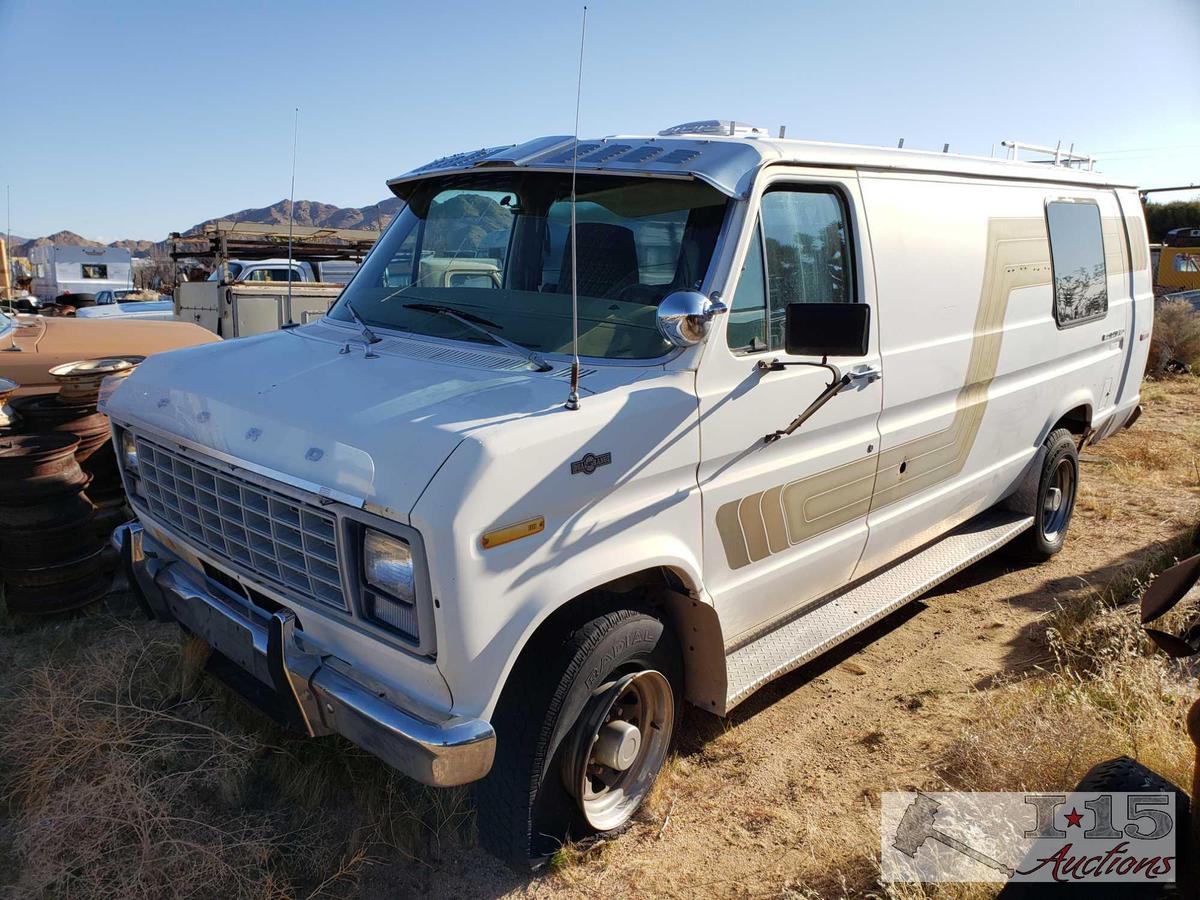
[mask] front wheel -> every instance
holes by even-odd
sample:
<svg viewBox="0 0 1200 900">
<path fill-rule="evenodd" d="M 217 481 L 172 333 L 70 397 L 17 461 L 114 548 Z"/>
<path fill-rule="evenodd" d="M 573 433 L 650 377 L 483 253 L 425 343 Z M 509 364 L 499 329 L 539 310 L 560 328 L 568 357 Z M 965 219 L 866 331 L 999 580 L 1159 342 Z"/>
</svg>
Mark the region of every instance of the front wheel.
<svg viewBox="0 0 1200 900">
<path fill-rule="evenodd" d="M 626 826 L 648 796 L 666 760 L 681 712 L 682 668 L 678 643 L 663 622 L 646 612 L 624 609 L 591 618 L 556 638 L 538 641 L 523 654 L 507 683 L 492 720 L 497 736 L 497 754 L 491 773 L 475 787 L 480 842 L 493 854 L 519 866 L 551 855 L 565 840 L 618 831 Z"/>
</svg>

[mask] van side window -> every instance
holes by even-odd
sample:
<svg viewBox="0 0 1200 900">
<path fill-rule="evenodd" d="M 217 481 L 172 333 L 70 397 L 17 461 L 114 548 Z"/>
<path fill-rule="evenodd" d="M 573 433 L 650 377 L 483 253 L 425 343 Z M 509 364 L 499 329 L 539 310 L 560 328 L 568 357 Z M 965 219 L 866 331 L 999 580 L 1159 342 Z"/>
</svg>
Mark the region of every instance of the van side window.
<svg viewBox="0 0 1200 900">
<path fill-rule="evenodd" d="M 1101 221 L 1098 206 L 1090 202 L 1060 202 L 1048 202 L 1046 209 L 1054 284 L 1055 319 L 1060 328 L 1106 315 L 1108 307 L 1107 286 Z"/>
<path fill-rule="evenodd" d="M 749 351 L 782 349 L 786 308 L 789 303 L 854 302 L 846 209 L 838 193 L 825 189 L 782 185 L 768 189 L 761 200 L 761 217 L 735 291 L 727 327 L 727 340 L 731 349 Z"/>
<path fill-rule="evenodd" d="M 81 267 L 83 279 L 107 279 L 107 264 L 88 264 L 84 263 Z"/>
</svg>

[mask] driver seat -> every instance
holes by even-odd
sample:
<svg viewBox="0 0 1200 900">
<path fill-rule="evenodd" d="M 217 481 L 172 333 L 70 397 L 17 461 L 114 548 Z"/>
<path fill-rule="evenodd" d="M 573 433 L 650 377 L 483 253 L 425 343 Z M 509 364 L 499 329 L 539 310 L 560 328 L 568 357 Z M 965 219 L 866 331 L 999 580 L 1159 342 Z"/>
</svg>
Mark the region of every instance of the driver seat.
<svg viewBox="0 0 1200 900">
<path fill-rule="evenodd" d="M 639 270 L 636 246 L 632 230 L 624 226 L 606 223 L 577 223 L 578 294 L 582 296 L 615 299 L 624 289 L 639 283 Z M 571 290 L 571 231 L 569 228 L 564 246 L 557 287 L 557 292 L 569 294 Z"/>
</svg>

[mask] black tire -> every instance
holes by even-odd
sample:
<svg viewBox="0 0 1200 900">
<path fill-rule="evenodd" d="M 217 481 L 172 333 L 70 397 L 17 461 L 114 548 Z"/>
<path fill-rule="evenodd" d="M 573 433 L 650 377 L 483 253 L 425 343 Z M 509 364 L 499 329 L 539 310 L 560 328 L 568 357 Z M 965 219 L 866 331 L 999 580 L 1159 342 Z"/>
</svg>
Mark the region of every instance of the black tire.
<svg viewBox="0 0 1200 900">
<path fill-rule="evenodd" d="M 1180 881 L 1190 882 L 1194 896 L 1200 896 L 1198 861 L 1190 858 L 1188 849 L 1191 845 L 1191 800 L 1185 791 L 1157 773 L 1127 756 L 1097 764 L 1082 779 L 1076 789 L 1082 791 L 1161 792 L 1173 793 L 1175 800 L 1176 835 L 1177 857 L 1183 862 L 1190 863 L 1190 867 L 1184 866 L 1180 873 Z"/>
<path fill-rule="evenodd" d="M 1052 432 L 1046 439 L 1037 489 L 1032 508 L 1027 510 L 1034 518 L 1034 525 L 1011 544 L 1014 555 L 1031 562 L 1041 562 L 1058 553 L 1064 545 L 1077 496 L 1079 472 L 1076 438 L 1068 429 L 1060 428 Z M 1057 489 L 1060 493 L 1059 507 L 1050 510 L 1050 491 Z"/>
<path fill-rule="evenodd" d="M 547 859 L 566 840 L 583 838 L 595 833 L 584 821 L 576 802 L 564 786 L 561 770 L 570 742 L 566 740 L 595 689 L 615 675 L 652 668 L 668 678 L 675 696 L 675 717 L 672 734 L 676 733 L 682 702 L 682 664 L 678 642 L 663 622 L 646 612 L 622 609 L 592 617 L 553 638 L 533 641 L 510 675 L 491 721 L 497 733 L 496 757 L 490 774 L 475 786 L 479 839 L 484 848 L 512 865 L 527 867 Z"/>
<path fill-rule="evenodd" d="M 1138 900 L 1142 898 L 1180 898 L 1194 896 L 1194 872 L 1187 868 L 1190 827 L 1190 807 L 1188 795 L 1174 784 L 1129 757 L 1121 757 L 1100 763 L 1086 773 L 1074 790 L 1084 792 L 1169 792 L 1175 795 L 1176 857 L 1181 865 L 1177 883 L 1139 884 L 1108 882 L 1087 885 L 1088 900 Z M 1009 884 L 998 894 L 998 900 L 1039 900 L 1043 898 L 1074 898 L 1081 895 L 1082 886 L 1077 884 L 1045 884 L 1018 882 Z"/>
</svg>

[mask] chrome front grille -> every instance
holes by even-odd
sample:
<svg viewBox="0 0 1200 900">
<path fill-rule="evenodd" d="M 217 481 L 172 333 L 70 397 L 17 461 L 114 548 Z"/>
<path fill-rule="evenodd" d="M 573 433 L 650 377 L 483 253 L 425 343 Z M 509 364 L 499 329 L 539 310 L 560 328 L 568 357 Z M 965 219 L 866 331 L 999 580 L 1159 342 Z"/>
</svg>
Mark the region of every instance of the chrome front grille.
<svg viewBox="0 0 1200 900">
<path fill-rule="evenodd" d="M 337 544 L 337 519 L 327 512 L 221 472 L 204 462 L 183 455 L 136 435 L 141 497 L 152 515 L 233 568 L 300 597 L 347 609 L 341 583 Z"/>
</svg>

